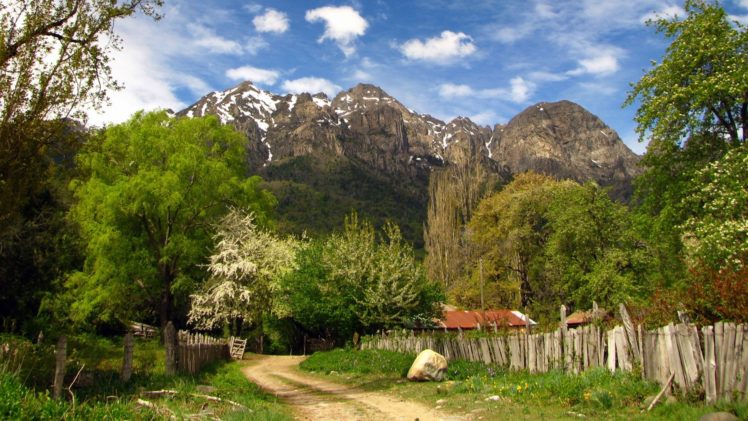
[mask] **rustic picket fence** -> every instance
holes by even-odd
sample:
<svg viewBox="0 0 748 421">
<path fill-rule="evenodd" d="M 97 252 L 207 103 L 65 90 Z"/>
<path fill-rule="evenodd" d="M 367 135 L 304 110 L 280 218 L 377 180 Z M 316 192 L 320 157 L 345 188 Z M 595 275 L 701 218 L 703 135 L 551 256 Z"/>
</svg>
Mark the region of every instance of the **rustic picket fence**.
<svg viewBox="0 0 748 421">
<path fill-rule="evenodd" d="M 535 374 L 560 369 L 574 373 L 597 367 L 626 371 L 638 370 L 645 378 L 656 381 L 669 390 L 672 383 L 684 392 L 703 392 L 708 404 L 720 399 L 745 399 L 748 392 L 748 326 L 722 322 L 700 329 L 691 324 L 672 324 L 647 332 L 640 326 L 634 328 L 627 316 L 624 323 L 606 332 L 594 324 L 572 329 L 561 328 L 553 332 L 530 334 L 526 332 L 503 334 L 486 332 L 486 336 L 470 338 L 461 333 L 454 335 L 430 334 L 415 335 L 412 331 L 408 334 L 377 335 L 366 337 L 362 343 L 362 349 L 381 349 L 415 354 L 430 348 L 451 360 L 460 359 L 500 365 L 513 370 L 527 370 Z"/>
<path fill-rule="evenodd" d="M 179 371 L 190 374 L 197 374 L 205 364 L 220 360 L 231 360 L 229 340 L 215 338 L 202 334 L 183 331 L 179 331 L 176 356 L 177 360 L 176 366 Z"/>
</svg>

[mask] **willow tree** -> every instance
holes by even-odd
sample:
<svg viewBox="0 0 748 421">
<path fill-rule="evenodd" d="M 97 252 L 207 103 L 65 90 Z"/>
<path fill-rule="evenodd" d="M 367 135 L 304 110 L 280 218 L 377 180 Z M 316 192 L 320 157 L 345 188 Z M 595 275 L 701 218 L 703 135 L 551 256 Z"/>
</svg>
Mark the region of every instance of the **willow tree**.
<svg viewBox="0 0 748 421">
<path fill-rule="evenodd" d="M 67 282 L 72 300 L 72 314 L 76 320 L 109 321 L 135 317 L 157 317 L 162 326 L 173 319 L 174 298 L 184 299 L 205 276 L 199 265 L 206 263 L 212 244 L 212 227 L 233 205 L 253 212 L 259 223 L 266 223 L 268 212 L 275 204 L 274 196 L 259 188 L 260 178 L 245 176 L 245 137 L 233 128 L 221 125 L 215 117 L 194 118 L 171 118 L 164 112 L 146 114 L 138 113 L 127 122 L 107 128 L 100 142 L 91 142 L 77 159 L 85 177 L 73 183 L 76 201 L 70 212 L 71 219 L 79 225 L 86 245 L 86 260 L 84 270 L 71 276 Z"/>
</svg>

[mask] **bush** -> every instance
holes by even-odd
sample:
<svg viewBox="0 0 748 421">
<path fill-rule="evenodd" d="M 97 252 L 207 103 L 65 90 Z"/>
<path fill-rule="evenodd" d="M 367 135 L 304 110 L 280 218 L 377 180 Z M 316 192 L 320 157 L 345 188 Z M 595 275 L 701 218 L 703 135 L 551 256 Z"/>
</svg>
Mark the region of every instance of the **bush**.
<svg viewBox="0 0 748 421">
<path fill-rule="evenodd" d="M 366 350 L 337 349 L 330 351 L 315 353 L 299 365 L 303 370 L 327 373 L 334 371 L 343 373 L 366 374 L 395 374 L 404 377 L 415 357 L 414 355 L 381 350 Z"/>
</svg>

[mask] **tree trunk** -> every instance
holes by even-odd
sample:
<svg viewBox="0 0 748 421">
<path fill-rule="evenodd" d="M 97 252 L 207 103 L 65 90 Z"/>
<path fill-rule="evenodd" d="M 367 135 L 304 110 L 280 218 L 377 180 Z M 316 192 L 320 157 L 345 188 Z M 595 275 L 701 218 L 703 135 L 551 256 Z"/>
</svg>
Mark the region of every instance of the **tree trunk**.
<svg viewBox="0 0 748 421">
<path fill-rule="evenodd" d="M 165 328 L 172 318 L 173 296 L 171 290 L 171 285 L 175 275 L 164 265 L 160 269 L 162 283 L 162 287 L 159 312 L 160 325 L 161 329 Z"/>
</svg>

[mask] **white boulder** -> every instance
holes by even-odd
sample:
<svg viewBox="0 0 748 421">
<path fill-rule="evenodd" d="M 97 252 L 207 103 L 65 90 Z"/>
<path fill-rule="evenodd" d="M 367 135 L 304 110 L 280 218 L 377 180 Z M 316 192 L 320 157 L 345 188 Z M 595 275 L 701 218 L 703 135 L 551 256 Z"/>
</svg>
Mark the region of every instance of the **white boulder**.
<svg viewBox="0 0 748 421">
<path fill-rule="evenodd" d="M 411 366 L 407 374 L 407 379 L 411 381 L 441 381 L 444 377 L 448 366 L 446 358 L 440 354 L 430 349 L 426 349 L 419 354 Z"/>
</svg>

